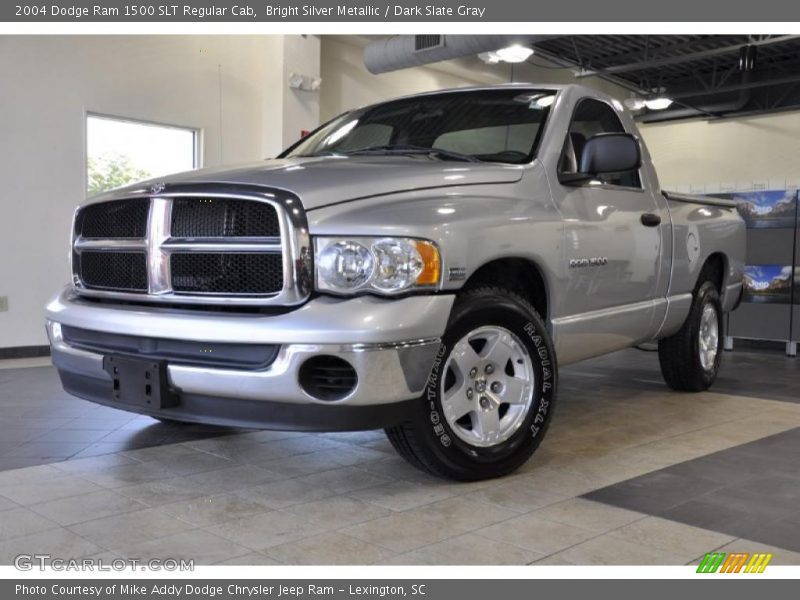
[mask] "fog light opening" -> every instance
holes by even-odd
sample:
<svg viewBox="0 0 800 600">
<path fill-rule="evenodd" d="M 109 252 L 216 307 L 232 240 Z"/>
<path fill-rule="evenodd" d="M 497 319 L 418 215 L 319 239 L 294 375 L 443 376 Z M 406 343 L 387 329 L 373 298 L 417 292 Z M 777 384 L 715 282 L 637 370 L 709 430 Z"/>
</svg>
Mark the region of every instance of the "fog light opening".
<svg viewBox="0 0 800 600">
<path fill-rule="evenodd" d="M 357 384 L 358 379 L 354 367 L 345 360 L 335 356 L 327 355 L 319 355 L 307 359 L 301 366 L 299 370 L 299 384 L 306 393 L 316 399 L 324 401 L 335 401 L 343 399 L 353 392 Z"/>
</svg>

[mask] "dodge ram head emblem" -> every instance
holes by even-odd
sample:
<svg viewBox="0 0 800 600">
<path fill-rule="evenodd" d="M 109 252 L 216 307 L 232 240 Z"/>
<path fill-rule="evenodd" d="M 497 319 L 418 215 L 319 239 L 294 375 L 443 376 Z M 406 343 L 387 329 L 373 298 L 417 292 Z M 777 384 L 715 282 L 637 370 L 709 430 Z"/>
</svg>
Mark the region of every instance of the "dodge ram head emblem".
<svg viewBox="0 0 800 600">
<path fill-rule="evenodd" d="M 165 183 L 157 183 L 150 186 L 150 192 L 153 194 L 158 194 L 164 191 L 165 187 Z"/>
</svg>

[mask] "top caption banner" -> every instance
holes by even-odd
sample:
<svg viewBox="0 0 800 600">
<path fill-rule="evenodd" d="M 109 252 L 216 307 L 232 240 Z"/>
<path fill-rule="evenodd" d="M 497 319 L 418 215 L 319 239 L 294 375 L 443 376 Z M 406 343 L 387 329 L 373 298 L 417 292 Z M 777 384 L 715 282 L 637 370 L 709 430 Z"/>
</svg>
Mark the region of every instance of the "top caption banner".
<svg viewBox="0 0 800 600">
<path fill-rule="evenodd" d="M 517 0 L 438 0 L 433 2 L 398 0 L 392 2 L 340 0 L 276 0 L 272 2 L 264 0 L 170 1 L 70 0 L 42 1 L 4 0 L 0 5 L 0 21 L 7 22 L 307 22 L 537 22 L 785 22 L 800 22 L 800 4 L 783 0 L 761 0 L 756 4 L 742 0 L 673 0 L 669 2 L 643 2 L 639 0 L 573 0 L 569 2 Z"/>
</svg>

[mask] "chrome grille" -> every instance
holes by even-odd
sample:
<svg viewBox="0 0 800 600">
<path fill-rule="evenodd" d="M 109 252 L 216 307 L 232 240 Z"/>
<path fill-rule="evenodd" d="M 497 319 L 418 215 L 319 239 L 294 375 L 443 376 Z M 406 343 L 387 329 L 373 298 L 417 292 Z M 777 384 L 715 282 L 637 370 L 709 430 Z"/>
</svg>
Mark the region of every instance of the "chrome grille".
<svg viewBox="0 0 800 600">
<path fill-rule="evenodd" d="M 295 198 L 286 199 L 286 206 L 275 195 L 265 193 L 237 194 L 201 193 L 167 193 L 146 197 L 124 198 L 85 206 L 76 213 L 73 249 L 73 280 L 78 293 L 88 296 L 188 304 L 298 304 L 308 297 L 307 275 L 310 271 L 310 245 L 304 217 Z"/>
</svg>

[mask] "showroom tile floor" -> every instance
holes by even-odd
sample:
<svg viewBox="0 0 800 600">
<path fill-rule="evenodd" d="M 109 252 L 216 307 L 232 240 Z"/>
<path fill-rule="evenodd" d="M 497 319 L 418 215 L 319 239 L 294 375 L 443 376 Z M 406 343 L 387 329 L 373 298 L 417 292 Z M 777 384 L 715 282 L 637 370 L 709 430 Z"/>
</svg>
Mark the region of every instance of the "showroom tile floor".
<svg viewBox="0 0 800 600">
<path fill-rule="evenodd" d="M 537 455 L 515 475 L 497 481 L 461 484 L 439 480 L 412 469 L 396 456 L 381 432 L 318 434 L 169 427 L 59 395 L 51 367 L 0 371 L 0 430 L 4 454 L 31 443 L 84 445 L 78 452 L 48 450 L 47 463 L 20 469 L 7 462 L 0 473 L 0 563 L 7 564 L 19 553 L 45 553 L 64 558 L 97 556 L 194 558 L 198 564 L 367 564 L 689 564 L 711 550 L 773 551 L 773 564 L 800 564 L 800 548 L 796 547 L 798 479 L 791 467 L 800 452 L 800 404 L 780 387 L 761 395 L 752 383 L 729 393 L 725 379 L 744 376 L 728 370 L 713 393 L 682 395 L 664 389 L 653 354 L 628 352 L 563 371 L 556 419 Z M 79 424 L 93 421 L 116 425 L 98 440 L 54 441 L 48 432 L 93 431 Z M 784 364 L 771 382 L 791 377 L 797 363 L 780 357 L 734 353 L 735 360 Z M 38 429 L 41 435 L 22 441 L 5 442 L 7 432 Z M 22 419 L 38 420 L 37 427 L 20 427 Z"/>
</svg>

